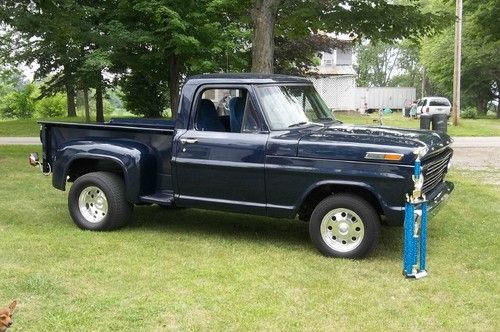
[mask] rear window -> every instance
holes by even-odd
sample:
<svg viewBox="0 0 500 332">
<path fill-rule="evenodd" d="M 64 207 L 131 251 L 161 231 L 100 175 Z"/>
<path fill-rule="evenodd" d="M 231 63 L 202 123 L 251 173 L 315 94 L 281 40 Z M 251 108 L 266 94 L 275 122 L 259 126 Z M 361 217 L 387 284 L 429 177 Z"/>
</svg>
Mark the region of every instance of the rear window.
<svg viewBox="0 0 500 332">
<path fill-rule="evenodd" d="M 430 102 L 429 106 L 450 106 L 450 102 L 448 100 L 444 99 L 436 99 L 434 100 L 430 100 Z"/>
</svg>

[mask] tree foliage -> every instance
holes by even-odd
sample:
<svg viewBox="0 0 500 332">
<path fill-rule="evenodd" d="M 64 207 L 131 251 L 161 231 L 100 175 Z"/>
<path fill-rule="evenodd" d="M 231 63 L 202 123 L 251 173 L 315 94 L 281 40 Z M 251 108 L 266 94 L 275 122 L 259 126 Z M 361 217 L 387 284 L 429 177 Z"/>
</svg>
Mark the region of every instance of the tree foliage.
<svg viewBox="0 0 500 332">
<path fill-rule="evenodd" d="M 418 44 L 405 40 L 391 43 L 381 42 L 376 43 L 370 42 L 360 45 L 356 48 L 358 65 L 357 63 L 356 69 L 358 74 L 357 81 L 357 86 L 374 86 L 411 87 L 415 87 L 417 91 L 417 96 L 421 94 L 422 74 L 422 67 L 419 60 L 419 53 Z"/>
<path fill-rule="evenodd" d="M 498 103 L 500 76 L 500 24 L 499 20 L 500 14 L 500 8 L 495 0 L 476 1 L 472 0 L 465 0 L 463 15 L 462 56 L 461 90 L 464 106 L 475 106 L 481 114 L 486 112 L 488 102 L 495 99 Z M 452 87 L 454 52 L 454 23 L 451 19 L 445 28 L 439 33 L 422 40 L 421 57 L 431 80 L 441 94 L 448 96 L 452 96 Z M 454 10 L 453 4 L 449 3 L 447 8 L 450 13 Z"/>
<path fill-rule="evenodd" d="M 114 84 L 121 87 L 127 108 L 134 113 L 154 117 L 161 116 L 169 106 L 175 111 L 178 102 L 180 85 L 186 76 L 197 73 L 220 71 L 247 71 L 252 63 L 255 71 L 262 71 L 258 62 L 265 63 L 266 71 L 272 71 L 274 65 L 279 72 L 304 73 L 313 64 L 317 53 L 342 45 L 339 40 L 325 36 L 322 32 L 350 33 L 353 37 L 384 41 L 405 37 L 415 37 L 429 32 L 437 19 L 437 15 L 420 13 L 417 0 L 407 0 L 401 5 L 399 1 L 379 0 L 306 0 L 302 1 L 284 0 L 124 0 L 96 1 L 85 0 L 29 1 L 3 0 L 0 5 L 0 20 L 7 28 L 1 38 L 0 55 L 12 62 L 36 62 L 40 65 L 36 73 L 37 79 L 49 76 L 41 90 L 42 95 L 51 95 L 61 91 L 66 92 L 68 115 L 74 114 L 76 90 L 95 91 L 97 120 L 102 120 L 106 89 Z"/>
<path fill-rule="evenodd" d="M 335 40 L 328 41 L 317 37 L 311 37 L 311 34 L 316 35 L 321 32 L 332 32 L 350 35 L 357 41 L 368 39 L 375 41 L 390 42 L 404 37 L 416 39 L 420 36 L 430 33 L 439 22 L 442 17 L 442 13 L 424 13 L 420 10 L 419 1 L 413 0 L 398 2 L 383 0 L 345 0 L 341 1 L 313 0 L 296 1 L 292 0 L 273 1 L 270 6 L 263 6 L 264 0 L 254 0 L 253 5 L 254 9 L 252 13 L 254 29 L 257 21 L 262 20 L 271 15 L 277 5 L 275 30 L 266 28 L 268 34 L 275 33 L 275 40 L 277 49 L 275 63 L 277 69 L 287 71 L 286 64 L 289 68 L 302 67 L 308 64 L 317 52 L 322 51 L 328 43 L 335 44 Z M 261 51 L 260 54 L 253 53 L 252 63 L 258 61 L 264 64 L 268 63 L 259 58 L 265 56 L 272 56 L 270 52 Z M 253 67 L 253 70 L 268 72 L 272 71 L 272 66 L 266 65 L 262 67 Z M 258 35 L 254 34 L 252 44 L 259 44 Z M 295 46 L 301 47 L 292 52 L 288 51 Z M 303 53 L 298 56 L 297 51 L 302 49 Z M 268 12 L 262 12 L 262 8 L 268 8 Z"/>
</svg>

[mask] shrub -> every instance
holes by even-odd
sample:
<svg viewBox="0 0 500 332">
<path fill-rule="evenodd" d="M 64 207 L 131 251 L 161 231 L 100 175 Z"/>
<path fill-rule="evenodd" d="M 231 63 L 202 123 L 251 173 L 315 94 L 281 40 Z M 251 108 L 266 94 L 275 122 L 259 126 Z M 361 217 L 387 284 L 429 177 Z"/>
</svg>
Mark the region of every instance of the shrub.
<svg viewBox="0 0 500 332">
<path fill-rule="evenodd" d="M 36 105 L 36 108 L 38 116 L 47 118 L 54 117 L 59 117 L 64 115 L 67 106 L 66 102 L 66 98 L 64 94 L 60 93 L 49 97 L 45 97 L 39 100 Z"/>
<path fill-rule="evenodd" d="M 461 117 L 465 119 L 476 119 L 478 115 L 477 109 L 474 107 L 467 107 L 461 111 Z"/>
<path fill-rule="evenodd" d="M 116 110 L 115 106 L 111 103 L 109 99 L 105 98 L 103 100 L 103 112 L 105 116 L 111 116 Z"/>
<path fill-rule="evenodd" d="M 23 89 L 19 91 L 13 92 L 4 97 L 4 100 L 0 108 L 0 116 L 4 118 L 31 118 L 35 111 L 35 104 L 36 102 L 35 97 L 36 89 L 34 84 L 27 84 Z"/>
<path fill-rule="evenodd" d="M 0 117 L 6 119 L 11 119 L 16 118 L 14 106 L 15 100 L 15 92 L 11 92 L 3 97 L 0 103 Z"/>
</svg>

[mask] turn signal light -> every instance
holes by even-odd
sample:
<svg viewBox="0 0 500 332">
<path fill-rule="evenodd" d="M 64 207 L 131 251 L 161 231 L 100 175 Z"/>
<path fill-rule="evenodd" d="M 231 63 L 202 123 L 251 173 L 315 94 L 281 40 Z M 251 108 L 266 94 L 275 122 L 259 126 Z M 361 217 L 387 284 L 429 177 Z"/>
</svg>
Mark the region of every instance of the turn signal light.
<svg viewBox="0 0 500 332">
<path fill-rule="evenodd" d="M 380 160 L 395 161 L 399 161 L 403 158 L 403 154 L 393 153 L 373 152 L 367 152 L 364 159 Z"/>
</svg>

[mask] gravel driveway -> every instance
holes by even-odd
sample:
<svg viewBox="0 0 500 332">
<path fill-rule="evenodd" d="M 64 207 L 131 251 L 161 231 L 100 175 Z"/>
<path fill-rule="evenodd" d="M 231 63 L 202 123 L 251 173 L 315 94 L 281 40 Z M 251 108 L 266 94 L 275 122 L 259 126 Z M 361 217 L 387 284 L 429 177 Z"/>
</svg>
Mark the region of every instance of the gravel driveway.
<svg viewBox="0 0 500 332">
<path fill-rule="evenodd" d="M 456 137 L 452 145 L 454 152 L 452 163 L 453 167 L 474 170 L 494 170 L 496 169 L 500 171 L 500 137 Z"/>
</svg>

